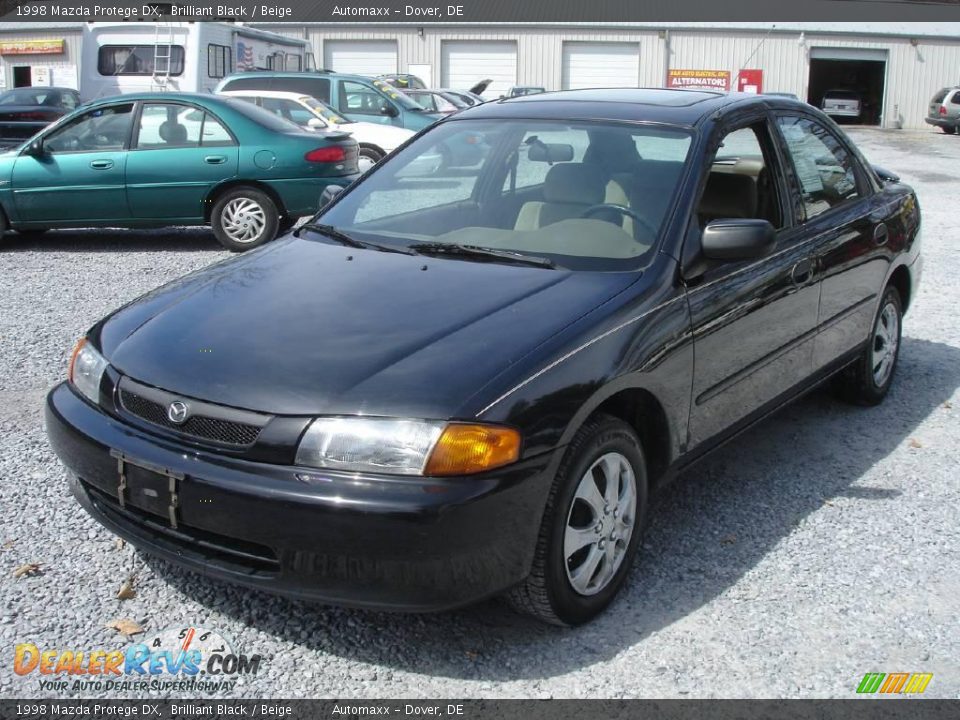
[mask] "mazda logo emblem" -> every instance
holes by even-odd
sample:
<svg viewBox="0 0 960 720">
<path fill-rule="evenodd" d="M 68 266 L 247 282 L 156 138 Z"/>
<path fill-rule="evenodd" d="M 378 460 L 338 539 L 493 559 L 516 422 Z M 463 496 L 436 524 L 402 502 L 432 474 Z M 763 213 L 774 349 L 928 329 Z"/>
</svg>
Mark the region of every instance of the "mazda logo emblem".
<svg viewBox="0 0 960 720">
<path fill-rule="evenodd" d="M 189 409 L 186 403 L 179 401 L 174 401 L 168 406 L 167 416 L 170 421 L 179 425 L 184 423 L 189 418 Z"/>
</svg>

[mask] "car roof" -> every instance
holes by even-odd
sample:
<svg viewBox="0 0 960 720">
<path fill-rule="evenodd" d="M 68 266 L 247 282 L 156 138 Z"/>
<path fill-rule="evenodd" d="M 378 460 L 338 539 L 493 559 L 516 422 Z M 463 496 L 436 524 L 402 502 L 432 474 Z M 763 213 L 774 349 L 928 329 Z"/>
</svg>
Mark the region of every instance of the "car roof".
<svg viewBox="0 0 960 720">
<path fill-rule="evenodd" d="M 327 78 L 341 78 L 353 80 L 362 80 L 368 82 L 372 82 L 371 77 L 356 74 L 342 73 L 326 70 L 304 71 L 284 71 L 262 70 L 253 70 L 233 73 L 224 78 L 224 82 L 238 78 L 255 76 L 264 77 L 289 77 L 318 79 Z"/>
<path fill-rule="evenodd" d="M 714 113 L 734 107 L 757 106 L 783 108 L 809 108 L 806 104 L 792 98 L 746 93 L 723 93 L 714 91 L 653 88 L 612 88 L 559 91 L 495 100 L 465 109 L 458 113 L 453 120 L 518 117 L 552 119 L 587 120 L 642 120 L 692 126 Z"/>
<path fill-rule="evenodd" d="M 182 101 L 198 103 L 222 103 L 227 99 L 220 95 L 208 93 L 155 92 L 133 92 L 91 100 L 86 107 L 115 102 L 150 101 Z"/>
<path fill-rule="evenodd" d="M 269 97 L 272 98 L 297 100 L 307 97 L 312 97 L 304 93 L 288 91 L 250 89 L 243 89 L 239 90 L 226 90 L 218 92 L 217 95 L 228 97 L 251 96 Z"/>
</svg>

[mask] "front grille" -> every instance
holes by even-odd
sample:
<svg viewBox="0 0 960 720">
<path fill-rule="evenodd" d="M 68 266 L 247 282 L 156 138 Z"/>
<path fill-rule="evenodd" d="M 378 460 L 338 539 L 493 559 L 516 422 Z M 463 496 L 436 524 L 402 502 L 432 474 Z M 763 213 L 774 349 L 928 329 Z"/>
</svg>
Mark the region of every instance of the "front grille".
<svg viewBox="0 0 960 720">
<path fill-rule="evenodd" d="M 236 446 L 250 446 L 255 442 L 263 426 L 215 417 L 200 413 L 191 415 L 184 423 L 178 424 L 170 421 L 167 415 L 168 405 L 143 396 L 121 386 L 119 393 L 120 402 L 124 410 L 136 417 L 149 423 L 195 439 Z"/>
</svg>

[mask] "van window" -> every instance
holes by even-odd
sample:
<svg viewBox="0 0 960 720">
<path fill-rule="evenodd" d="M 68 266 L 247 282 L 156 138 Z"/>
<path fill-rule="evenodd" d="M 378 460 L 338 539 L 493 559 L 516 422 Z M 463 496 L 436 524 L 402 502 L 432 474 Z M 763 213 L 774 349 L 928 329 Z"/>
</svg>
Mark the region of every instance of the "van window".
<svg viewBox="0 0 960 720">
<path fill-rule="evenodd" d="M 224 45 L 208 44 L 208 64 L 207 73 L 209 78 L 222 78 L 229 74 L 232 70 L 233 63 L 232 58 L 232 48 Z"/>
<path fill-rule="evenodd" d="M 167 74 L 168 69 L 171 76 L 183 75 L 185 51 L 182 45 L 106 45 L 99 48 L 98 57 L 98 71 L 100 75 L 109 76 Z"/>
</svg>

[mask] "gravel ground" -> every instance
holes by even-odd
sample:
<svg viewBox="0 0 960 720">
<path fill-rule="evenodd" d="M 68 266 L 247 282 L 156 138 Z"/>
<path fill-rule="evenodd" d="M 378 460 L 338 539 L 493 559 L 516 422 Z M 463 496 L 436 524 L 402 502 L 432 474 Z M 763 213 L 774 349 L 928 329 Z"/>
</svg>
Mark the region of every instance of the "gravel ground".
<svg viewBox="0 0 960 720">
<path fill-rule="evenodd" d="M 960 633 L 956 613 L 960 586 L 960 492 L 958 488 L 960 352 L 957 207 L 960 139 L 935 132 L 853 130 L 868 158 L 897 172 L 917 188 L 924 214 L 925 279 L 905 324 L 900 369 L 889 399 L 878 409 L 852 409 L 818 392 L 774 417 L 691 472 L 661 498 L 629 585 L 610 611 L 585 628 L 564 631 L 527 621 L 494 600 L 461 612 L 432 616 L 391 615 L 330 608 L 280 599 L 215 583 L 117 545 L 68 495 L 60 466 L 47 445 L 42 424 L 42 396 L 62 376 L 72 342 L 101 315 L 150 288 L 226 256 L 205 231 L 55 232 L 36 240 L 8 237 L 0 255 L 0 441 L 0 579 L 1 697 L 70 697 L 77 693 L 41 691 L 36 676 L 15 677 L 10 662 L 15 642 L 64 649 L 112 648 L 126 643 L 103 623 L 119 617 L 135 619 L 150 633 L 189 622 L 220 631 L 242 651 L 266 656 L 263 669 L 224 697 L 850 697 L 865 671 L 933 671 L 926 696 L 960 698 Z M 116 590 L 134 572 L 137 597 L 118 601 Z M 12 579 L 14 567 L 40 562 L 42 574 Z"/>
</svg>

